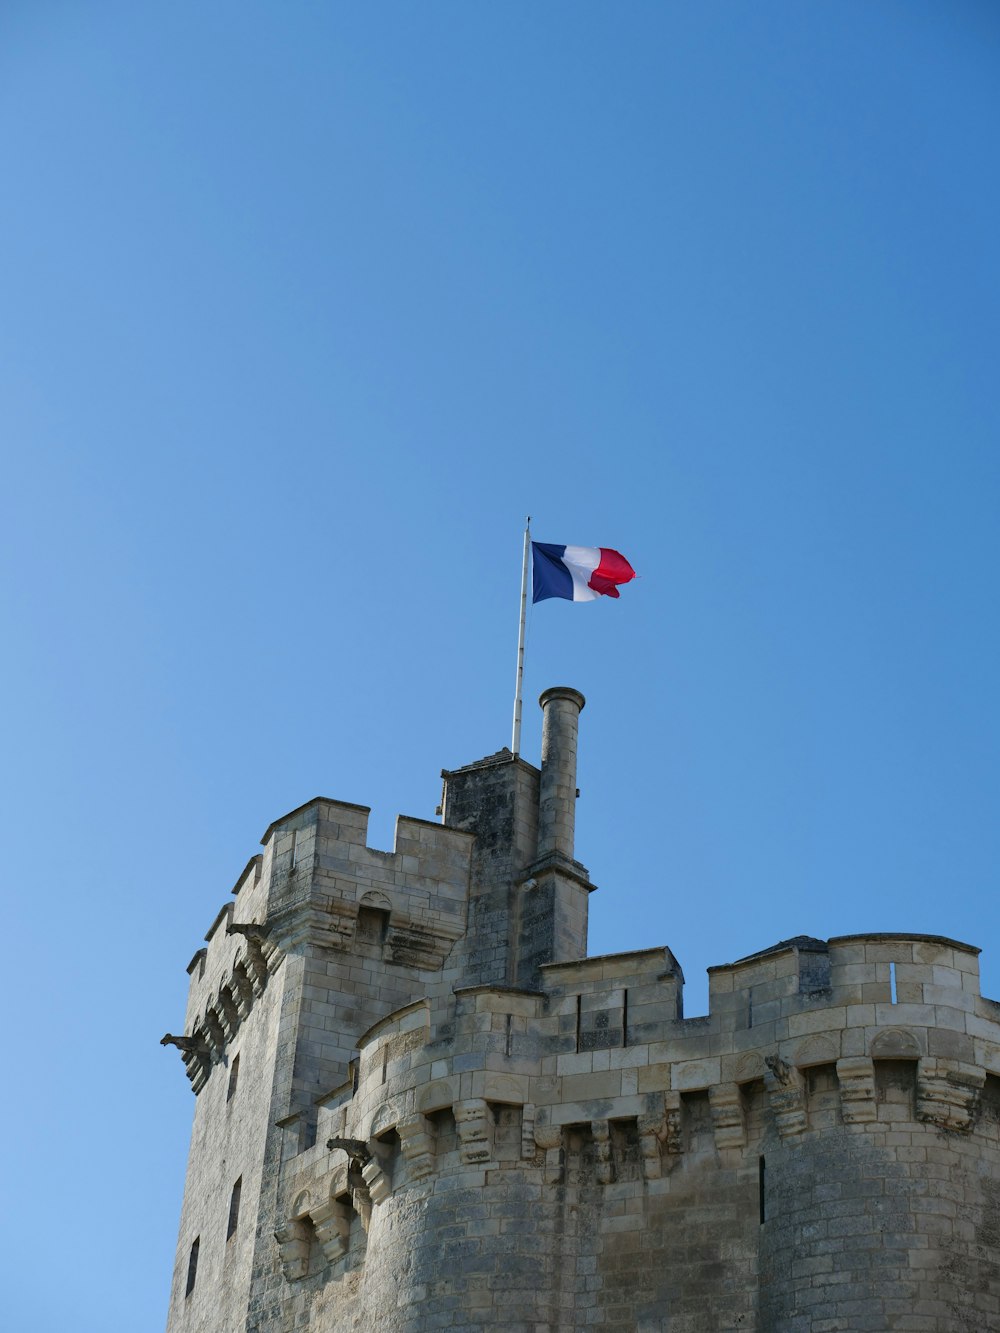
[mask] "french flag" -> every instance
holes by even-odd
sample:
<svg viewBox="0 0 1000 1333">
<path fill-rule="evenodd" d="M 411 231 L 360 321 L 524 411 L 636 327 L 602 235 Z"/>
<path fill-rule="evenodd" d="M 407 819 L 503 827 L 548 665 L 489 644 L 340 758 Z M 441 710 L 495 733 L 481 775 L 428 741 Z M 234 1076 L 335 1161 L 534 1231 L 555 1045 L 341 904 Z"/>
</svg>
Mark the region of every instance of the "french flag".
<svg viewBox="0 0 1000 1333">
<path fill-rule="evenodd" d="M 603 595 L 616 598 L 620 596 L 617 585 L 626 583 L 637 576 L 627 559 L 614 549 L 540 543 L 532 541 L 533 565 L 533 602 L 554 598 L 562 598 L 578 602 L 593 600 Z"/>
</svg>

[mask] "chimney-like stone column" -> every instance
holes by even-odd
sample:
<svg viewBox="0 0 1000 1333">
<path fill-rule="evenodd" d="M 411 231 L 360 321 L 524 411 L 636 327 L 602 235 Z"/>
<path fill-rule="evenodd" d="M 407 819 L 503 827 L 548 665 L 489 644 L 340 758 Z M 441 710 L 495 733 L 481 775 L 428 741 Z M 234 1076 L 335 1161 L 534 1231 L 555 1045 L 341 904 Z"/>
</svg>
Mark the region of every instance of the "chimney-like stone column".
<svg viewBox="0 0 1000 1333">
<path fill-rule="evenodd" d="M 539 699 L 543 712 L 542 754 L 539 789 L 537 854 L 520 883 L 516 915 L 517 922 L 514 984 L 531 988 L 541 986 L 541 969 L 546 963 L 571 961 L 586 956 L 589 893 L 593 890 L 586 868 L 574 859 L 578 719 L 585 702 L 583 695 L 568 686 L 548 688 Z"/>
<path fill-rule="evenodd" d="M 573 860 L 577 788 L 577 740 L 579 715 L 585 705 L 584 695 L 568 686 L 556 686 L 543 691 L 539 701 L 543 714 L 538 839 L 538 855 L 540 859 L 554 852 Z"/>
</svg>

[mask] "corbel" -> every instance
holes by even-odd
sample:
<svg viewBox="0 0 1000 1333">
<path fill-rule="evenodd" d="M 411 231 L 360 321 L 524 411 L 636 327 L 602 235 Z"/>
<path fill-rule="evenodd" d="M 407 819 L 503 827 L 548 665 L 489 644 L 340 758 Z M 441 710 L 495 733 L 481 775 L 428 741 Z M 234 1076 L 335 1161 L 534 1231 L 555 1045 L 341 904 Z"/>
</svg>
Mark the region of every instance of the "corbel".
<svg viewBox="0 0 1000 1333">
<path fill-rule="evenodd" d="M 482 1099 L 476 1098 L 455 1103 L 454 1113 L 460 1144 L 460 1155 L 462 1163 L 468 1166 L 481 1165 L 491 1161 L 493 1154 L 493 1129 L 492 1118 L 487 1102 Z"/>
<path fill-rule="evenodd" d="M 793 1137 L 804 1131 L 807 1121 L 803 1080 L 799 1071 L 776 1055 L 772 1054 L 764 1058 L 765 1068 L 764 1080 L 779 1134 L 783 1138 Z"/>
<path fill-rule="evenodd" d="M 871 1122 L 877 1119 L 877 1110 L 873 1061 L 870 1057 L 858 1056 L 839 1059 L 836 1063 L 837 1076 L 840 1090 L 842 1120 L 848 1124 Z"/>
</svg>

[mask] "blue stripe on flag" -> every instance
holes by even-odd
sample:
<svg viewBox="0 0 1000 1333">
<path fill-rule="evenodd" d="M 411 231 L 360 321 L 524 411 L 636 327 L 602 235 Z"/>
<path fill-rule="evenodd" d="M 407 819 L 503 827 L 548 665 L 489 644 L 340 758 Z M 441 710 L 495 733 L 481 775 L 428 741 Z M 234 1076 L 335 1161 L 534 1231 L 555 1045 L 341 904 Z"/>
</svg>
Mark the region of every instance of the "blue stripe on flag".
<svg viewBox="0 0 1000 1333">
<path fill-rule="evenodd" d="M 553 597 L 573 600 L 573 580 L 562 560 L 566 547 L 562 545 L 540 543 L 532 541 L 533 563 L 533 603 Z"/>
</svg>

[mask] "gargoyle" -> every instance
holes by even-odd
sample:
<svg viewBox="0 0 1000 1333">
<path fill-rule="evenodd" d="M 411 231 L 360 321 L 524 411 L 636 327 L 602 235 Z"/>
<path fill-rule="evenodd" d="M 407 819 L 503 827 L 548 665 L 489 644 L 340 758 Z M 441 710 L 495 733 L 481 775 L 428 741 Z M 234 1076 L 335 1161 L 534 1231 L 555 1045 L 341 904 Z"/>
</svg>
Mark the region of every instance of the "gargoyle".
<svg viewBox="0 0 1000 1333">
<path fill-rule="evenodd" d="M 268 936 L 270 932 L 270 926 L 254 923 L 242 923 L 228 922 L 226 928 L 227 935 L 241 935 L 254 943 L 261 944 Z"/>
<path fill-rule="evenodd" d="M 191 1052 L 203 1055 L 207 1055 L 209 1051 L 207 1044 L 199 1037 L 178 1036 L 167 1033 L 159 1040 L 162 1046 L 172 1045 L 184 1052 Z"/>
<path fill-rule="evenodd" d="M 789 1085 L 792 1081 L 792 1070 L 780 1056 L 775 1054 L 764 1057 L 764 1063 L 776 1080 L 783 1085 Z"/>
<path fill-rule="evenodd" d="M 339 1137 L 333 1137 L 326 1142 L 328 1150 L 342 1150 L 347 1154 L 352 1168 L 361 1171 L 372 1159 L 372 1154 L 366 1142 L 358 1139 Z"/>
</svg>

